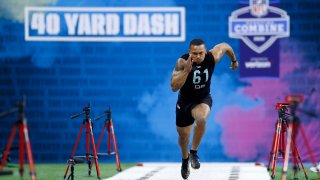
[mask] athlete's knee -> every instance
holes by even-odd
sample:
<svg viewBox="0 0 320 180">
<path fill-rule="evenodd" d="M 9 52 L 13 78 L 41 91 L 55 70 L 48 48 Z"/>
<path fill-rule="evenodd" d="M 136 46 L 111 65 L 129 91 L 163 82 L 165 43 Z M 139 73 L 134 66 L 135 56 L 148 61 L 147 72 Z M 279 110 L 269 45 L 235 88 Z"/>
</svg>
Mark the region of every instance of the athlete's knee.
<svg viewBox="0 0 320 180">
<path fill-rule="evenodd" d="M 196 120 L 197 126 L 204 127 L 206 126 L 206 118 L 204 117 L 202 117 Z"/>
<path fill-rule="evenodd" d="M 190 134 L 185 132 L 178 132 L 180 138 L 185 139 L 189 138 Z"/>
<path fill-rule="evenodd" d="M 202 104 L 202 106 L 200 106 L 197 108 L 193 109 L 192 114 L 192 115 L 196 121 L 197 123 L 197 124 L 201 125 L 204 124 L 205 126 L 206 122 L 206 121 L 210 112 L 210 110 L 209 106 L 205 104 L 206 105 Z"/>
<path fill-rule="evenodd" d="M 180 145 L 184 146 L 188 146 L 189 144 L 189 138 L 180 138 L 179 143 Z"/>
<path fill-rule="evenodd" d="M 184 143 L 188 143 L 189 142 L 190 134 L 186 132 L 180 131 L 178 131 L 180 141 L 182 141 Z"/>
</svg>

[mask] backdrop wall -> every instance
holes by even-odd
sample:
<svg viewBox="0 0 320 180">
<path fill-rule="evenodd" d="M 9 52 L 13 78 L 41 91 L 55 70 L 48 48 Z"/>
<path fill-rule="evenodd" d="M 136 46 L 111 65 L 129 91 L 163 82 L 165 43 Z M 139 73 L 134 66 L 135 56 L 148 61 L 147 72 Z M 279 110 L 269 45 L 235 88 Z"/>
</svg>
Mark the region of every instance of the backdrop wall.
<svg viewBox="0 0 320 180">
<path fill-rule="evenodd" d="M 180 152 L 177 142 L 177 134 L 175 128 L 175 104 L 178 95 L 170 90 L 170 77 L 176 61 L 182 54 L 187 52 L 189 40 L 198 37 L 204 38 L 208 49 L 221 42 L 228 42 L 239 56 L 239 40 L 228 38 L 228 16 L 240 6 L 238 1 L 213 0 L 194 1 L 154 0 L 144 1 L 140 0 L 128 1 L 101 0 L 91 1 L 84 0 L 70 1 L 55 0 L 39 1 L 11 1 L 0 1 L 0 111 L 11 108 L 14 102 L 21 99 L 23 93 L 28 97 L 26 115 L 28 119 L 32 148 L 36 162 L 65 162 L 70 155 L 83 118 L 69 119 L 70 115 L 81 112 L 83 107 L 91 101 L 92 119 L 111 106 L 121 161 L 129 162 L 148 161 L 181 161 Z M 290 17 L 291 31 L 290 38 L 280 39 L 280 78 L 239 78 L 238 71 L 233 72 L 229 71 L 230 60 L 225 56 L 216 67 L 212 81 L 213 106 L 207 125 L 207 130 L 199 150 L 202 161 L 265 161 L 269 154 L 277 113 L 274 107 L 277 102 L 283 101 L 285 96 L 292 93 L 303 94 L 308 101 L 302 108 L 319 113 L 320 81 L 319 75 L 320 71 L 320 26 L 318 18 L 320 14 L 320 2 L 316 0 L 281 0 L 280 8 L 286 10 Z M 24 6 L 83 7 L 176 7 L 186 7 L 186 42 L 26 42 L 24 38 Z M 319 152 L 320 148 L 317 142 L 320 119 L 300 114 L 302 119 L 314 150 Z M 16 117 L 13 115 L 0 119 L 0 147 L 4 147 Z M 97 142 L 104 120 L 94 122 L 94 132 Z M 76 150 L 78 155 L 85 152 L 84 137 Z M 302 149 L 303 158 L 307 159 L 306 150 Z M 106 140 L 101 148 L 106 148 Z"/>
</svg>

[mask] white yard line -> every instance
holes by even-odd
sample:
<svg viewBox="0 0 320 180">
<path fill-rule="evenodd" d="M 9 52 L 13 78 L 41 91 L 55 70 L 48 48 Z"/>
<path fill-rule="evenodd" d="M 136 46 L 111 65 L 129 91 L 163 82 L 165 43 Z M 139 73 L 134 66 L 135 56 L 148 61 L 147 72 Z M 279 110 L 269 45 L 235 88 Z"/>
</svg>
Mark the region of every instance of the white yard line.
<svg viewBox="0 0 320 180">
<path fill-rule="evenodd" d="M 266 167 L 261 166 L 257 166 L 253 163 L 201 163 L 201 168 L 197 170 L 191 168 L 191 172 L 188 180 L 258 180 L 270 180 L 270 177 Z M 180 172 L 181 163 L 143 163 L 143 166 L 136 166 L 128 169 L 106 180 L 182 180 Z"/>
</svg>

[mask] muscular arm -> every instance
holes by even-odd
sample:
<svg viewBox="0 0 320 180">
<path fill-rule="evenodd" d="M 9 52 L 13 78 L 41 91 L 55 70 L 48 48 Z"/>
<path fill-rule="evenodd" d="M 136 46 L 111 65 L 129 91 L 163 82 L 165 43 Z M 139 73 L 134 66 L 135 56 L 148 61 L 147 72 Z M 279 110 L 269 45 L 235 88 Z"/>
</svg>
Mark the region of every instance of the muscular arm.
<svg viewBox="0 0 320 180">
<path fill-rule="evenodd" d="M 226 54 L 230 59 L 232 63 L 231 68 L 232 70 L 238 67 L 238 61 L 237 61 L 233 50 L 231 46 L 226 43 L 219 43 L 221 44 L 217 44 L 214 48 L 209 51 L 214 57 L 215 63 L 218 63 L 224 54 Z"/>
<path fill-rule="evenodd" d="M 180 89 L 184 84 L 192 67 L 191 57 L 190 56 L 186 62 L 183 58 L 179 58 L 173 71 L 171 78 L 171 88 L 174 92 Z"/>
</svg>

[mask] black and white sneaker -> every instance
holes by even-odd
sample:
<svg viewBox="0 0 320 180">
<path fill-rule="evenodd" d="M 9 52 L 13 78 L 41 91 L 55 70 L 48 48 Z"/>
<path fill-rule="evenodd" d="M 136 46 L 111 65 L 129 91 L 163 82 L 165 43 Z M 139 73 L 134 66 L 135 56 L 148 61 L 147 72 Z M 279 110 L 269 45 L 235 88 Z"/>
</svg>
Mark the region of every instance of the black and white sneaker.
<svg viewBox="0 0 320 180">
<path fill-rule="evenodd" d="M 181 174 L 181 176 L 184 178 L 182 179 L 186 179 L 188 178 L 190 174 L 189 161 L 189 157 L 186 159 L 182 159 Z"/>
<path fill-rule="evenodd" d="M 191 167 L 194 169 L 198 169 L 200 168 L 200 164 L 199 157 L 197 154 L 197 151 L 191 150 L 190 149 L 189 159 L 190 157 Z"/>
</svg>

